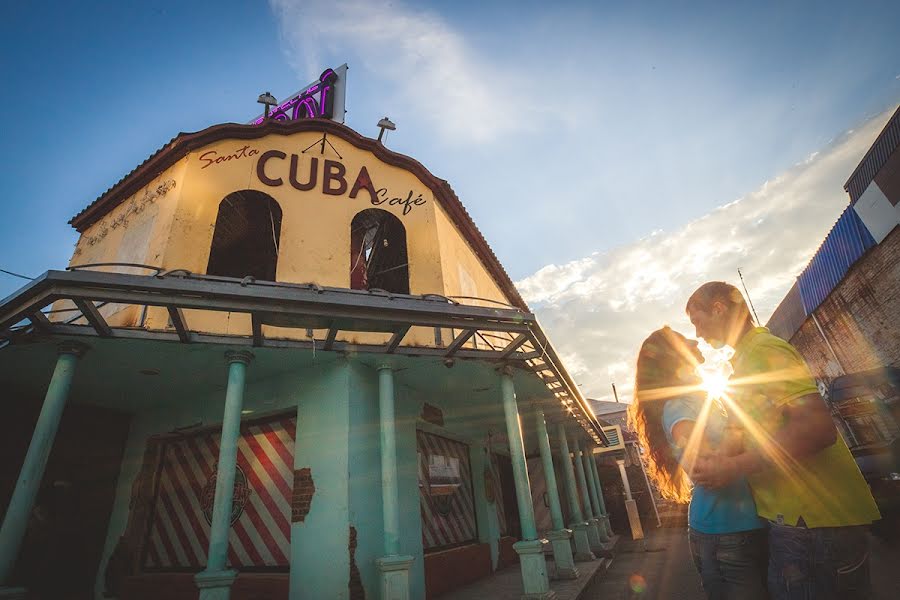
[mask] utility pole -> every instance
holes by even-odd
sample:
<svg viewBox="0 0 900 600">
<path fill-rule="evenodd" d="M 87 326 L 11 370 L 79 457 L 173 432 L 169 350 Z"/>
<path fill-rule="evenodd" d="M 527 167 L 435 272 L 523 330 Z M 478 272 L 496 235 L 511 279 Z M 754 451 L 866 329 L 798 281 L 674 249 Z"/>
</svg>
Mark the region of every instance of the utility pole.
<svg viewBox="0 0 900 600">
<path fill-rule="evenodd" d="M 738 268 L 737 271 L 743 288 L 751 309 L 753 313 L 757 326 L 761 325 L 760 321 L 754 307 L 742 275 L 740 268 Z"/>
</svg>

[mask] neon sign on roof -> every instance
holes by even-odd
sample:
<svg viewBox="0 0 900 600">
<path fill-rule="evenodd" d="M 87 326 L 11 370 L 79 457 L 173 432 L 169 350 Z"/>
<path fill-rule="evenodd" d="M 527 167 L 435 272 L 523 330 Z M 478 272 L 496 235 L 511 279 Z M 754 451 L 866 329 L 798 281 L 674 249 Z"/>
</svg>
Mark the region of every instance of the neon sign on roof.
<svg viewBox="0 0 900 600">
<path fill-rule="evenodd" d="M 343 65 L 336 70 L 329 68 L 322 72 L 319 79 L 300 91 L 292 95 L 285 101 L 270 111 L 269 119 L 280 121 L 288 121 L 306 118 L 325 118 L 343 122 L 344 116 L 344 97 L 347 66 Z M 250 123 L 260 125 L 265 119 L 264 115 L 260 115 Z"/>
</svg>

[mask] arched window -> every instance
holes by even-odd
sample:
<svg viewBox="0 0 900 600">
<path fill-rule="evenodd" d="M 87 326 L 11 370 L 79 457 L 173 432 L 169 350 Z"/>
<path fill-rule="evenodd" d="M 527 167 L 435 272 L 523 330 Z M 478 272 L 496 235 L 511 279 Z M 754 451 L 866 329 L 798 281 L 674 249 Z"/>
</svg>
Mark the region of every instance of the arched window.
<svg viewBox="0 0 900 600">
<path fill-rule="evenodd" d="M 360 212 L 352 219 L 351 228 L 350 278 L 352 289 L 382 289 L 389 292 L 401 294 L 409 294 L 409 282 L 408 259 L 405 228 L 399 219 L 389 212 L 378 209 L 368 209 Z"/>
<path fill-rule="evenodd" d="M 276 201 L 267 194 L 252 190 L 243 190 L 227 195 L 219 206 L 206 274 L 239 278 L 250 275 L 259 280 L 275 281 L 282 216 L 282 212 Z"/>
</svg>

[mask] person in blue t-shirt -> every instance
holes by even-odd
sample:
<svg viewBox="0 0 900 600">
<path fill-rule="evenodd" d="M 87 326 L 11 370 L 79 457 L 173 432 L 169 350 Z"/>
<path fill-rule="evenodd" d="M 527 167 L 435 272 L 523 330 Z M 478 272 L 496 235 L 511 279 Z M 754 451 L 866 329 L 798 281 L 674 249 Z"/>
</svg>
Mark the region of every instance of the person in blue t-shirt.
<svg viewBox="0 0 900 600">
<path fill-rule="evenodd" d="M 682 503 L 689 501 L 689 546 L 705 592 L 709 600 L 766 599 L 767 541 L 763 521 L 758 518 L 751 491 L 745 479 L 740 479 L 725 487 L 716 489 L 692 486 L 686 471 L 697 455 L 731 454 L 740 451 L 740 445 L 727 433 L 727 418 L 715 402 L 708 401 L 706 393 L 701 390 L 696 368 L 703 360 L 695 340 L 689 340 L 667 326 L 651 334 L 643 343 L 638 357 L 634 400 L 628 412 L 629 425 L 635 431 L 644 450 L 648 474 L 664 498 Z"/>
</svg>

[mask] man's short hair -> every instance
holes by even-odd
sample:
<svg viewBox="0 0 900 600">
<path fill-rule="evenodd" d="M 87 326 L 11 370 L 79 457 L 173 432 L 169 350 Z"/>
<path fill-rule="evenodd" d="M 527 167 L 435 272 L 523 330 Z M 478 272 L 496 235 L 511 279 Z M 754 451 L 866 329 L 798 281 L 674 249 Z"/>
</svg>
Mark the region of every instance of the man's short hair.
<svg viewBox="0 0 900 600">
<path fill-rule="evenodd" d="M 695 308 L 708 312 L 716 301 L 722 302 L 731 314 L 737 313 L 750 319 L 750 312 L 742 294 L 736 287 L 728 283 L 720 281 L 712 281 L 701 285 L 689 298 L 685 309 L 688 313 Z"/>
</svg>

